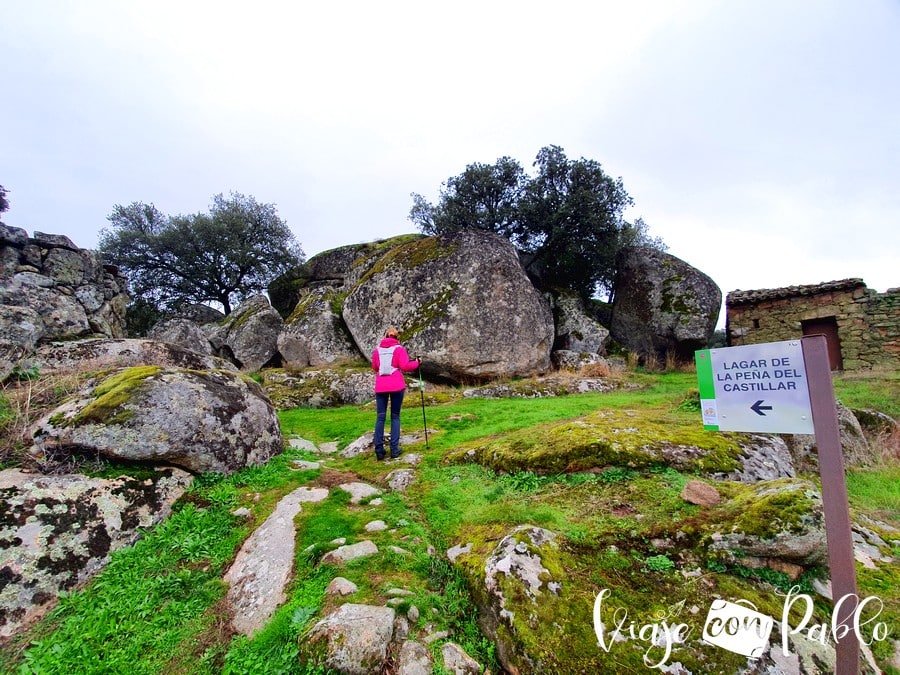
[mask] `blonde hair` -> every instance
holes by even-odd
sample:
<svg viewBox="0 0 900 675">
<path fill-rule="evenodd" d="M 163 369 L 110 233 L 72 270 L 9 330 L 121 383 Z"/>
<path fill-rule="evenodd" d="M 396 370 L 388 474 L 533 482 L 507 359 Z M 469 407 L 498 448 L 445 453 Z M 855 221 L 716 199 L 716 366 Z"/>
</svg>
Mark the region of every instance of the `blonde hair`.
<svg viewBox="0 0 900 675">
<path fill-rule="evenodd" d="M 394 326 L 390 326 L 385 333 L 385 337 L 391 337 L 395 339 L 399 337 L 399 333 L 398 329 Z"/>
</svg>

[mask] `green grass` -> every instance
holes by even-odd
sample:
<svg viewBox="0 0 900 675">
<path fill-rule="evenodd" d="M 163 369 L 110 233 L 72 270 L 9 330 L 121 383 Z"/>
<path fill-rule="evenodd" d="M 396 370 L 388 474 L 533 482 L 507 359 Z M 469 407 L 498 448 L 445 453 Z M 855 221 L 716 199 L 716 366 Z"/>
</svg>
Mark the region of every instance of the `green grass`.
<svg viewBox="0 0 900 675">
<path fill-rule="evenodd" d="M 846 477 L 848 493 L 851 505 L 866 510 L 878 512 L 895 521 L 900 521 L 900 466 L 895 465 L 875 468 L 849 471 Z"/>
<path fill-rule="evenodd" d="M 896 420 L 900 418 L 900 372 L 878 371 L 864 371 L 862 372 L 847 372 L 835 374 L 833 381 L 836 398 L 849 408 L 873 409 L 888 415 Z"/>
<path fill-rule="evenodd" d="M 561 537 L 558 560 L 547 562 L 563 581 L 563 596 L 536 625 L 560 623 L 562 632 L 547 632 L 547 644 L 533 647 L 587 655 L 584 668 L 611 668 L 597 651 L 590 623 L 590 606 L 599 588 L 615 588 L 616 602 L 639 621 L 680 602 L 706 607 L 713 596 L 748 599 L 773 616 L 781 609 L 774 588 L 788 584 L 783 574 L 703 557 L 704 528 L 718 512 L 684 502 L 679 493 L 693 474 L 663 466 L 611 465 L 573 473 L 541 472 L 526 468 L 502 473 L 475 462 L 450 464 L 446 457 L 475 442 L 499 449 L 504 443 L 541 444 L 532 437 L 562 425 L 575 429 L 607 410 L 613 419 L 637 409 L 649 420 L 645 427 L 702 426 L 699 414 L 689 403 L 697 382 L 693 373 L 641 374 L 630 376 L 642 388 L 600 393 L 529 399 L 467 399 L 450 391 L 444 404 L 428 406 L 429 448 L 419 442 L 403 449 L 423 455 L 413 485 L 404 493 L 385 492 L 383 506 L 350 506 L 348 495 L 332 486 L 323 503 L 305 503 L 297 519 L 295 571 L 285 602 L 265 628 L 251 638 L 235 637 L 222 627 L 225 586 L 221 579 L 244 538 L 271 512 L 279 498 L 295 487 L 324 479 L 331 471 L 382 486 L 389 468 L 366 455 L 348 459 L 334 456 L 325 470 L 293 471 L 289 460 L 313 455 L 290 450 L 260 467 L 251 467 L 230 477 L 208 475 L 198 478 L 166 522 L 149 531 L 131 548 L 119 552 L 87 588 L 64 597 L 52 614 L 0 655 L 0 673 L 178 673 L 194 675 L 272 673 L 326 673 L 319 665 L 303 665 L 303 633 L 340 601 L 329 598 L 324 590 L 335 575 L 345 576 L 360 587 L 352 602 L 384 604 L 388 588 L 398 586 L 414 592 L 399 610 L 415 605 L 422 613 L 413 631 L 444 630 L 471 655 L 498 673 L 495 648 L 480 632 L 472 589 L 479 586 L 484 557 L 451 565 L 443 555 L 449 546 L 470 542 L 483 557 L 515 526 L 526 523 L 551 529 Z M 333 409 L 298 409 L 279 412 L 283 432 L 319 443 L 337 441 L 342 448 L 373 428 L 375 414 L 371 406 L 349 406 Z M 900 527 L 900 466 L 890 464 L 847 473 L 850 502 L 855 511 Z M 895 415 L 897 377 L 881 377 L 874 383 L 852 377 L 835 386 L 853 407 L 874 408 Z M 379 555 L 338 568 L 317 563 L 338 536 L 352 543 L 369 537 L 380 548 Z M 884 598 L 890 620 L 900 617 L 896 572 L 860 571 L 860 592 Z M 736 667 L 727 653 L 704 652 L 711 662 L 686 662 L 696 672 L 734 672 Z M 416 392 L 410 391 L 402 417 L 403 433 L 422 430 L 422 418 Z M 643 673 L 640 656 L 616 647 L 617 667 Z M 365 533 L 364 525 L 377 518 L 388 523 L 389 531 Z M 243 505 L 252 511 L 248 520 L 230 514 Z M 889 645 L 879 644 L 875 653 L 886 663 Z M 703 569 L 703 578 L 681 576 L 692 569 Z M 436 663 L 440 663 L 440 642 L 431 646 Z M 403 546 L 410 554 L 391 553 L 391 544 Z M 662 546 L 681 535 L 673 549 Z M 739 488 L 722 489 L 727 498 Z"/>
</svg>

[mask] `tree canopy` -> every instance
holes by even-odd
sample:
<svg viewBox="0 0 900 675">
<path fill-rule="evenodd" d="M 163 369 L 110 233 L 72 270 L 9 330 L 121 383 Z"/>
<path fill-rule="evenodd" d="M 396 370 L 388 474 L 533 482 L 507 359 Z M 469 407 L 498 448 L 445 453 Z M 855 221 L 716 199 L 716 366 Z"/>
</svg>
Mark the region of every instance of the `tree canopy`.
<svg viewBox="0 0 900 675">
<path fill-rule="evenodd" d="M 440 234 L 468 228 L 490 231 L 508 238 L 523 254 L 523 262 L 528 273 L 544 287 L 562 287 L 577 291 L 586 299 L 600 293 L 613 291 L 616 255 L 625 246 L 647 245 L 664 250 L 662 240 L 649 238 L 646 224 L 638 218 L 634 223 L 625 222 L 623 214 L 633 203 L 620 178 L 614 179 L 604 173 L 599 162 L 586 159 L 570 160 L 561 147 L 551 145 L 541 149 L 535 160 L 536 175 L 528 176 L 516 160 L 502 156 L 494 165 L 470 164 L 461 175 L 450 178 L 442 184 L 437 206 L 415 192 L 409 217 L 425 234 Z"/>
<path fill-rule="evenodd" d="M 1 185 L 0 186 L 0 213 L 7 211 L 9 207 L 9 203 L 6 196 L 8 194 L 8 190 Z"/>
<path fill-rule="evenodd" d="M 274 205 L 258 203 L 253 197 L 231 192 L 229 199 L 220 194 L 214 197 L 208 213 L 172 216 L 163 215 L 154 205 L 135 202 L 127 206 L 116 205 L 108 218 L 112 227 L 101 231 L 98 248 L 106 261 L 117 266 L 129 280 L 134 301 L 139 307 L 173 310 L 184 304 L 199 303 L 218 303 L 227 315 L 238 302 L 253 294 L 262 292 L 271 280 L 304 261 L 303 250 L 284 221 L 278 215 Z"/>
</svg>

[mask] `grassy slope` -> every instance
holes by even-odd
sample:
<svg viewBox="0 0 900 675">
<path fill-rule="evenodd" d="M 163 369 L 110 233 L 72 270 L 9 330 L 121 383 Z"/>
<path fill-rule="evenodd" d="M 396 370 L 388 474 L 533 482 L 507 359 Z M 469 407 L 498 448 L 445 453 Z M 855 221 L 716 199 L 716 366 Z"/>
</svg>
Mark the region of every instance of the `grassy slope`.
<svg viewBox="0 0 900 675">
<path fill-rule="evenodd" d="M 56 611 L 29 634 L 0 653 L 1 672 L 258 673 L 318 672 L 298 665 L 298 636 L 333 604 L 323 590 L 338 573 L 360 585 L 352 601 L 385 603 L 387 588 L 400 585 L 416 593 L 398 609 L 414 603 L 423 614 L 413 631 L 445 630 L 471 654 L 498 671 L 492 647 L 479 631 L 469 587 L 478 574 L 477 563 L 515 525 L 528 522 L 561 533 L 563 543 L 551 569 L 564 583 L 561 600 L 548 602 L 534 633 L 519 636 L 551 662 L 557 653 L 579 653 L 587 665 L 624 672 L 646 672 L 639 651 L 614 648 L 608 656 L 597 647 L 590 620 L 593 598 L 606 587 L 637 622 L 649 621 L 656 612 L 666 612 L 692 624 L 692 636 L 699 636 L 706 608 L 714 595 L 752 600 L 760 610 L 778 617 L 781 605 L 772 585 L 790 585 L 771 570 L 757 571 L 704 559 L 689 549 L 693 537 L 675 549 L 658 548 L 660 539 L 701 530 L 708 515 L 677 496 L 690 475 L 661 467 L 634 470 L 612 466 L 598 472 L 560 476 L 521 471 L 502 475 L 480 465 L 446 463 L 445 456 L 460 446 L 523 434 L 522 429 L 540 430 L 602 410 L 637 411 L 688 420 L 698 415 L 678 408 L 696 382 L 691 374 L 640 376 L 646 390 L 528 400 L 462 400 L 427 408 L 430 443 L 404 448 L 424 455 L 417 482 L 405 494 L 387 494 L 384 507 L 349 507 L 345 495 L 336 489 L 321 505 L 306 505 L 298 518 L 296 571 L 288 601 L 255 639 L 233 638 L 223 614 L 224 585 L 220 580 L 243 539 L 268 515 L 279 497 L 300 484 L 332 485 L 350 478 L 382 485 L 389 468 L 365 457 L 333 461 L 321 471 L 291 471 L 289 459 L 311 456 L 295 451 L 226 479 L 211 476 L 197 482 L 171 519 L 148 534 L 132 549 L 120 552 L 90 587 L 63 599 Z M 345 445 L 372 428 L 372 410 L 348 407 L 331 410 L 294 410 L 281 413 L 283 432 Z M 900 468 L 896 465 L 851 472 L 848 479 L 853 509 L 900 526 Z M 389 552 L 339 570 L 316 564 L 328 541 L 341 535 L 359 541 L 364 523 L 383 518 L 396 532 L 372 535 L 381 549 L 396 543 L 410 552 L 409 556 Z M 862 595 L 878 595 L 887 604 L 881 619 L 900 626 L 900 577 L 896 565 L 875 571 L 858 570 Z M 897 379 L 882 383 L 836 382 L 839 397 L 857 407 L 882 407 L 895 416 Z M 740 660 L 721 650 L 708 651 L 705 665 L 680 658 L 697 672 L 732 671 Z M 463 556 L 456 568 L 429 551 L 471 541 L 481 558 Z M 411 392 L 402 418 L 405 432 L 422 428 L 416 392 Z M 252 509 L 249 522 L 230 514 L 238 505 Z M 889 643 L 876 643 L 876 652 L 884 666 Z M 546 631 L 555 621 L 566 627 L 560 632 Z M 820 603 L 816 616 L 827 618 L 827 608 Z M 688 611 L 696 604 L 702 611 L 695 616 Z M 682 576 L 696 569 L 700 576 Z"/>
</svg>

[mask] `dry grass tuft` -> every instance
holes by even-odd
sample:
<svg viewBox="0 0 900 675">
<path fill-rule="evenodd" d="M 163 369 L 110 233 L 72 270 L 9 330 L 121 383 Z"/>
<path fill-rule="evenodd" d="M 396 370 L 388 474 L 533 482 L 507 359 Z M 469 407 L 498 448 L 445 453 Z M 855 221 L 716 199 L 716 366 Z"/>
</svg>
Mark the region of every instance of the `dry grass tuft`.
<svg viewBox="0 0 900 675">
<path fill-rule="evenodd" d="M 29 379 L 7 382 L 0 390 L 0 466 L 26 466 L 33 467 L 35 460 L 27 452 L 32 445 L 30 435 L 32 427 L 41 417 L 79 390 L 86 378 L 84 374 L 73 372 L 61 372 Z"/>
</svg>

